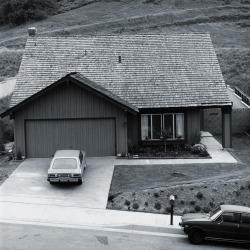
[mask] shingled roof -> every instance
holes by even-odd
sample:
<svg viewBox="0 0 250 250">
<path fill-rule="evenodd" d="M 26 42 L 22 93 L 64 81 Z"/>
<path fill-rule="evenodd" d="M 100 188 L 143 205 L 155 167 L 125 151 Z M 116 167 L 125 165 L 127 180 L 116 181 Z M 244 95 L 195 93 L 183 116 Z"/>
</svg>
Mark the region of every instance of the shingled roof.
<svg viewBox="0 0 250 250">
<path fill-rule="evenodd" d="M 54 37 L 34 36 L 28 38 L 11 103 L 10 108 L 17 105 L 29 97 L 35 94 L 71 72 L 77 72 L 131 104 L 139 108 L 182 107 L 222 106 L 231 105 L 215 52 L 209 34 L 196 34 L 144 35 L 99 36 L 91 37 Z"/>
</svg>

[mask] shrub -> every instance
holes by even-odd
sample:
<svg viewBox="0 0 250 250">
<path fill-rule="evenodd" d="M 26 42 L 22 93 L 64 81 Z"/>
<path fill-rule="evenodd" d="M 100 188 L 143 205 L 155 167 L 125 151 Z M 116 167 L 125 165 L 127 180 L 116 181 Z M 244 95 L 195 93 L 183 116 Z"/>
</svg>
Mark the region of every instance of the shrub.
<svg viewBox="0 0 250 250">
<path fill-rule="evenodd" d="M 17 160 L 22 160 L 22 154 L 20 150 L 18 151 L 16 156 Z"/>
<path fill-rule="evenodd" d="M 171 207 L 166 207 L 166 209 L 165 209 L 167 213 L 170 213 L 171 211 Z"/>
<path fill-rule="evenodd" d="M 147 206 L 148 206 L 148 202 L 145 202 L 144 205 Z"/>
<path fill-rule="evenodd" d="M 196 202 L 194 201 L 190 201 L 190 205 L 194 205 Z"/>
<path fill-rule="evenodd" d="M 126 200 L 125 200 L 124 204 L 127 206 L 131 205 L 130 204 L 130 201 Z"/>
<path fill-rule="evenodd" d="M 159 197 L 159 193 L 154 193 L 154 197 L 158 198 Z"/>
<path fill-rule="evenodd" d="M 209 206 L 213 208 L 215 206 L 213 202 L 209 202 Z"/>
<path fill-rule="evenodd" d="M 197 130 L 194 130 L 192 133 L 192 144 L 199 144 L 201 140 L 201 132 Z"/>
<path fill-rule="evenodd" d="M 56 13 L 57 8 L 58 9 L 59 5 L 58 5 L 56 0 L 23 0 L 25 1 L 19 0 L 10 0 L 2 5 L 1 13 L 0 14 L 2 18 L 2 22 L 6 24 L 11 23 L 17 25 L 19 25 L 28 22 L 26 21 L 34 20 L 34 21 L 43 19 L 47 17 L 48 15 Z"/>
<path fill-rule="evenodd" d="M 202 209 L 205 213 L 209 213 L 211 210 L 209 207 L 205 207 Z"/>
<path fill-rule="evenodd" d="M 157 203 L 155 203 L 154 207 L 156 208 L 154 209 L 160 210 L 161 209 L 161 205 L 158 201 Z"/>
<path fill-rule="evenodd" d="M 134 203 L 133 206 L 134 209 L 138 209 L 139 207 L 140 206 L 136 203 Z"/>
<path fill-rule="evenodd" d="M 194 208 L 196 212 L 199 212 L 201 209 L 202 208 L 198 205 L 195 205 Z"/>
<path fill-rule="evenodd" d="M 195 144 L 192 148 L 192 153 L 201 155 L 202 156 L 207 156 L 208 154 L 206 148 L 207 147 L 203 144 Z"/>
<path fill-rule="evenodd" d="M 203 194 L 200 192 L 198 192 L 196 196 L 198 199 L 202 199 L 203 198 Z"/>
</svg>

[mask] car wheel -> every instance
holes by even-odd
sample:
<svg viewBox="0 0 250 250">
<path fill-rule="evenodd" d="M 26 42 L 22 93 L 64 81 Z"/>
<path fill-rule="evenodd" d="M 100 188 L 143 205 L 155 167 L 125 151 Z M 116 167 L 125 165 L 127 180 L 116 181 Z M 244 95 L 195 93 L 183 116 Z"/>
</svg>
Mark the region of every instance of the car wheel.
<svg viewBox="0 0 250 250">
<path fill-rule="evenodd" d="M 188 235 L 188 237 L 191 243 L 197 245 L 202 244 L 204 240 L 204 234 L 201 230 L 197 229 L 193 229 L 193 231 L 192 229 Z"/>
<path fill-rule="evenodd" d="M 52 186 L 54 183 L 50 181 L 51 182 L 49 182 Z"/>
<path fill-rule="evenodd" d="M 78 184 L 81 185 L 83 181 L 82 182 L 82 178 L 78 180 Z"/>
</svg>

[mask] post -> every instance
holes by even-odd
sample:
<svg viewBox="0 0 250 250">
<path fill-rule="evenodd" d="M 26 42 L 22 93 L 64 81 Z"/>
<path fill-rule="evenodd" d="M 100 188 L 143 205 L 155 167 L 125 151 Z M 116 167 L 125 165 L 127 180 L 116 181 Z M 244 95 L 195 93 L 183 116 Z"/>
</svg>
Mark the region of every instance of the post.
<svg viewBox="0 0 250 250">
<path fill-rule="evenodd" d="M 231 148 L 232 146 L 232 106 L 226 106 L 228 107 L 224 107 L 220 110 L 222 110 L 222 144 L 223 148 Z"/>
<path fill-rule="evenodd" d="M 174 195 L 172 195 L 169 197 L 171 208 L 171 212 L 170 221 L 170 225 L 173 225 L 173 212 L 174 202 L 175 198 Z"/>
</svg>

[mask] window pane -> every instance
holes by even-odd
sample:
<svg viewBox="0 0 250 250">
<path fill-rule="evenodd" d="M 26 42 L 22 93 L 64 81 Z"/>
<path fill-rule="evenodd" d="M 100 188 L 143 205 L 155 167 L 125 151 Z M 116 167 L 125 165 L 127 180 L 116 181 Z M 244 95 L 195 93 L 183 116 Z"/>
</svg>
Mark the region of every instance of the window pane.
<svg viewBox="0 0 250 250">
<path fill-rule="evenodd" d="M 184 115 L 182 114 L 178 114 L 174 115 L 176 116 L 176 130 L 175 128 L 176 133 L 175 137 L 179 139 L 184 138 Z"/>
<path fill-rule="evenodd" d="M 161 133 L 161 115 L 152 115 L 152 124 L 153 134 L 153 138 L 151 139 L 160 139 Z"/>
<path fill-rule="evenodd" d="M 66 158 L 61 158 L 59 159 L 60 158 L 56 159 L 55 160 L 53 164 L 52 169 L 77 169 L 77 163 L 76 159 Z"/>
<path fill-rule="evenodd" d="M 141 139 L 143 140 L 147 140 L 151 138 L 151 115 L 142 115 L 141 118 Z"/>
<path fill-rule="evenodd" d="M 166 136 L 166 138 L 173 138 L 173 115 L 171 114 L 165 114 L 164 117 L 164 133 Z"/>
</svg>

